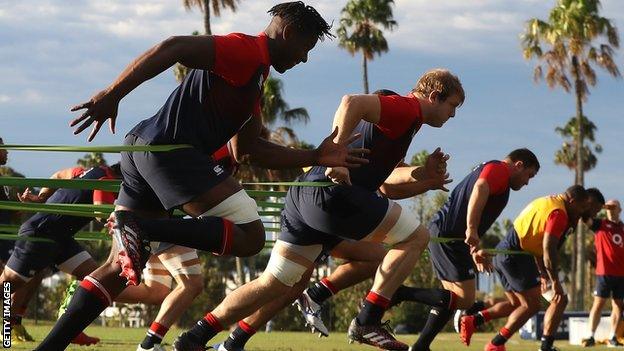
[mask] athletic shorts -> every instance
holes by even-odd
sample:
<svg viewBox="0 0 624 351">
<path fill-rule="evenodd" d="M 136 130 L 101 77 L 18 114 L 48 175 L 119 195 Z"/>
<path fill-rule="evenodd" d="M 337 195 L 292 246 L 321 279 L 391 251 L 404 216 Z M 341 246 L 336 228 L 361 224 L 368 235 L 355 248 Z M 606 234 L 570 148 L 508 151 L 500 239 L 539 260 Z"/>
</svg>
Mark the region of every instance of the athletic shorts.
<svg viewBox="0 0 624 351">
<path fill-rule="evenodd" d="M 6 265 L 23 277 L 31 278 L 38 272 L 48 267 L 61 265 L 63 263 L 78 255 L 85 256 L 85 254 L 90 256 L 86 250 L 73 238 L 63 238 L 53 242 L 44 242 L 20 240 L 16 241 L 15 247 L 12 254 Z M 20 233 L 20 236 L 34 237 L 38 237 L 35 232 Z"/>
<path fill-rule="evenodd" d="M 607 298 L 611 297 L 614 299 L 624 299 L 624 277 L 620 276 L 596 275 L 596 287 L 594 291 L 594 296 L 603 298 Z"/>
<path fill-rule="evenodd" d="M 14 249 L 15 243 L 15 241 L 9 240 L 0 240 L 0 261 L 6 263 L 10 257 Z"/>
<path fill-rule="evenodd" d="M 540 286 L 540 276 L 534 256 L 525 254 L 515 255 L 497 254 L 493 260 L 494 267 L 499 277 L 504 290 L 508 292 L 523 292 Z M 497 248 L 506 249 L 510 248 L 496 246 Z"/>
<path fill-rule="evenodd" d="M 215 163 L 209 154 L 203 153 L 194 148 L 188 148 L 165 152 L 121 152 L 122 184 L 116 204 L 135 209 L 158 210 L 171 210 L 184 204 L 209 190 L 229 177 L 228 173 L 220 166 Z M 129 134 L 125 140 L 124 145 L 147 145 L 148 143 L 139 137 Z"/>
<path fill-rule="evenodd" d="M 336 185 L 327 187 L 290 187 L 285 200 L 285 207 L 282 212 L 280 240 L 298 245 L 305 246 L 321 244 L 325 250 L 332 249 L 343 239 L 352 240 L 361 240 L 373 231 L 383 221 L 389 206 L 389 201 L 375 193 L 357 186 Z"/>
<path fill-rule="evenodd" d="M 440 243 L 432 241 L 429 242 L 430 259 L 432 263 L 433 269 L 440 280 L 452 282 L 460 282 L 475 279 L 475 268 L 470 251 L 469 246 L 461 240 L 457 240 L 444 243 Z M 439 231 L 436 224 L 432 222 L 429 227 L 429 231 L 432 237 L 436 237 Z"/>
</svg>

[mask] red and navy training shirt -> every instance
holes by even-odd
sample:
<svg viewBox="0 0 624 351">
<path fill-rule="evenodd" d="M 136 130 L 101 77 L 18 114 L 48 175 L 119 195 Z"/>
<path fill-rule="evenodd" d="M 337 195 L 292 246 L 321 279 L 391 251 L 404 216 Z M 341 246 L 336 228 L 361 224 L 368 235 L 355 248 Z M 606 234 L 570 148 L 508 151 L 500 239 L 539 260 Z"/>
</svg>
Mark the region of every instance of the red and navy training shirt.
<svg viewBox="0 0 624 351">
<path fill-rule="evenodd" d="M 474 186 L 478 179 L 485 179 L 490 187 L 490 193 L 487 201 L 482 213 L 481 218 L 477 232 L 481 237 L 496 220 L 506 205 L 508 201 L 510 191 L 509 182 L 511 173 L 507 164 L 501 161 L 493 160 L 483 163 L 478 166 L 471 172 L 454 188 L 446 202 L 433 218 L 432 221 L 439 230 L 437 236 L 459 238 L 465 237 L 465 233 L 467 228 L 467 211 L 468 205 Z"/>
<path fill-rule="evenodd" d="M 257 36 L 235 33 L 223 36 L 214 36 L 215 54 L 214 66 L 212 70 L 191 69 L 183 82 L 173 91 L 163 106 L 154 116 L 139 123 L 129 133 L 137 136 L 150 144 L 191 144 L 203 152 L 211 154 L 228 142 L 230 138 L 236 134 L 253 115 L 260 116 L 260 100 L 263 84 L 268 76 L 270 65 L 270 59 L 268 49 L 268 37 L 263 33 Z"/>
<path fill-rule="evenodd" d="M 351 144 L 348 148 L 366 148 L 370 150 L 368 157 L 369 163 L 349 170 L 351 182 L 355 186 L 359 186 L 371 191 L 376 191 L 384 182 L 396 167 L 404 158 L 414 135 L 422 125 L 422 112 L 417 98 L 410 94 L 405 96 L 396 95 L 378 96 L 381 105 L 380 119 L 378 125 L 361 120 L 352 133 L 360 133 L 362 136 Z M 301 177 L 302 181 L 327 181 L 325 174 L 326 167 L 316 166 Z"/>
</svg>

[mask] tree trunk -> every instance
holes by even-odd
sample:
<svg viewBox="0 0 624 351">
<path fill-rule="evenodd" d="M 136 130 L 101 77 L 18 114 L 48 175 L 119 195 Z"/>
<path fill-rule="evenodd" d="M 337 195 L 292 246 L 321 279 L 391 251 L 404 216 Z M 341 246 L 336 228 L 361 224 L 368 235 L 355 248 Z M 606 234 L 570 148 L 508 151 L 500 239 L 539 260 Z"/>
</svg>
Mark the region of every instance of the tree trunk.
<svg viewBox="0 0 624 351">
<path fill-rule="evenodd" d="M 369 94 L 368 78 L 367 67 L 367 59 L 365 54 L 363 52 L 363 59 L 362 63 L 363 71 L 363 76 L 364 92 L 365 94 Z"/>
<path fill-rule="evenodd" d="M 212 34 L 211 30 L 210 19 L 210 10 L 211 12 L 210 5 L 210 0 L 203 0 L 204 2 L 204 25 L 205 33 L 206 35 L 210 35 Z"/>
<path fill-rule="evenodd" d="M 582 152 L 584 142 L 583 117 L 582 94 L 580 76 L 580 69 L 577 57 L 573 55 L 572 59 L 573 71 L 575 82 L 576 108 L 576 116 L 577 132 L 575 145 L 576 159 L 576 171 L 575 184 L 584 186 L 584 161 Z M 577 296 L 576 307 L 577 310 L 584 310 L 585 286 L 585 231 L 581 219 L 578 220 L 576 231 L 577 252 L 576 261 L 576 290 L 575 292 Z"/>
<path fill-rule="evenodd" d="M 237 280 L 237 284 L 239 287 L 245 284 L 244 268 L 244 264 L 243 259 L 244 258 L 236 257 L 236 269 L 238 278 Z"/>
</svg>

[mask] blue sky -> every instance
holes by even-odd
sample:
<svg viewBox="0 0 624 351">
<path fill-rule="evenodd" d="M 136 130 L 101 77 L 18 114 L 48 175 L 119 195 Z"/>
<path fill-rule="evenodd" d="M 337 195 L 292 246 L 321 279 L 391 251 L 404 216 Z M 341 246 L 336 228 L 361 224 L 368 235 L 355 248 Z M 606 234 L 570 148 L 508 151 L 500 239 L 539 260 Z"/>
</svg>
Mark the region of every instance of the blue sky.
<svg viewBox="0 0 624 351">
<path fill-rule="evenodd" d="M 371 89 L 386 88 L 407 93 L 423 72 L 433 67 L 445 67 L 459 75 L 467 92 L 467 100 L 456 116 L 442 130 L 424 127 L 414 139 L 407 158 L 419 150 L 440 146 L 452 156 L 448 168 L 457 182 L 478 162 L 504 157 L 513 148 L 529 146 L 541 159 L 542 169 L 528 187 L 513 195 L 503 217 L 512 218 L 533 198 L 561 191 L 572 183 L 573 173 L 553 163 L 553 154 L 563 141 L 553 132 L 555 127 L 564 123 L 575 113 L 573 95 L 532 82 L 533 62 L 525 62 L 521 55 L 519 37 L 525 21 L 533 17 L 546 18 L 555 0 L 396 0 L 395 12 L 398 28 L 387 35 L 390 51 L 369 64 Z M 72 117 L 68 107 L 84 101 L 111 82 L 132 59 L 166 37 L 201 30 L 202 16 L 198 11 L 186 12 L 178 0 L 129 1 L 98 0 L 84 1 L 0 1 L 0 123 L 0 134 L 6 143 L 86 145 L 86 135 L 74 136 L 68 124 Z M 303 140 L 316 144 L 329 132 L 333 113 L 342 95 L 362 91 L 360 60 L 339 49 L 335 40 L 319 43 L 310 56 L 309 62 L 282 75 L 287 100 L 292 107 L 307 107 L 312 119 L 308 125 L 293 125 Z M 604 148 L 597 168 L 586 175 L 587 185 L 600 187 L 607 197 L 624 200 L 624 187 L 618 182 L 622 177 L 624 114 L 624 82 L 599 73 L 599 85 L 592 90 L 584 111 L 598 126 L 597 138 Z M 103 129 L 92 144 L 97 145 L 120 145 L 124 135 L 136 122 L 153 115 L 177 84 L 169 70 L 141 86 L 121 102 L 116 136 Z M 270 20 L 265 11 L 277 1 L 243 0 L 237 13 L 227 12 L 213 21 L 213 32 L 218 33 L 240 32 L 258 33 Z M 80 154 L 56 153 L 10 152 L 9 165 L 29 177 L 47 177 L 56 170 L 73 165 Z M 346 0 L 334 1 L 308 1 L 328 20 L 337 23 Z M 624 27 L 624 1 L 603 0 L 603 15 L 613 20 L 621 34 Z M 624 71 L 624 56 L 620 53 L 615 60 Z M 117 156 L 107 156 L 112 163 Z"/>
</svg>

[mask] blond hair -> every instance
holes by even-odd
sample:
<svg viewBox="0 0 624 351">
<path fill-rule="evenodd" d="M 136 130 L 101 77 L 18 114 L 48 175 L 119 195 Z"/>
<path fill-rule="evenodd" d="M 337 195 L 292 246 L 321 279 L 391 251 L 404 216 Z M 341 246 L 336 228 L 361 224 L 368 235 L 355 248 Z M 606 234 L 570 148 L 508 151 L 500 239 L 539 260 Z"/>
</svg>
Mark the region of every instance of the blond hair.
<svg viewBox="0 0 624 351">
<path fill-rule="evenodd" d="M 430 70 L 421 77 L 414 88 L 411 92 L 421 98 L 426 98 L 434 91 L 438 92 L 440 101 L 444 101 L 449 97 L 456 94 L 460 97 L 462 104 L 465 98 L 465 93 L 461 83 L 458 77 L 447 70 L 438 68 Z"/>
</svg>

